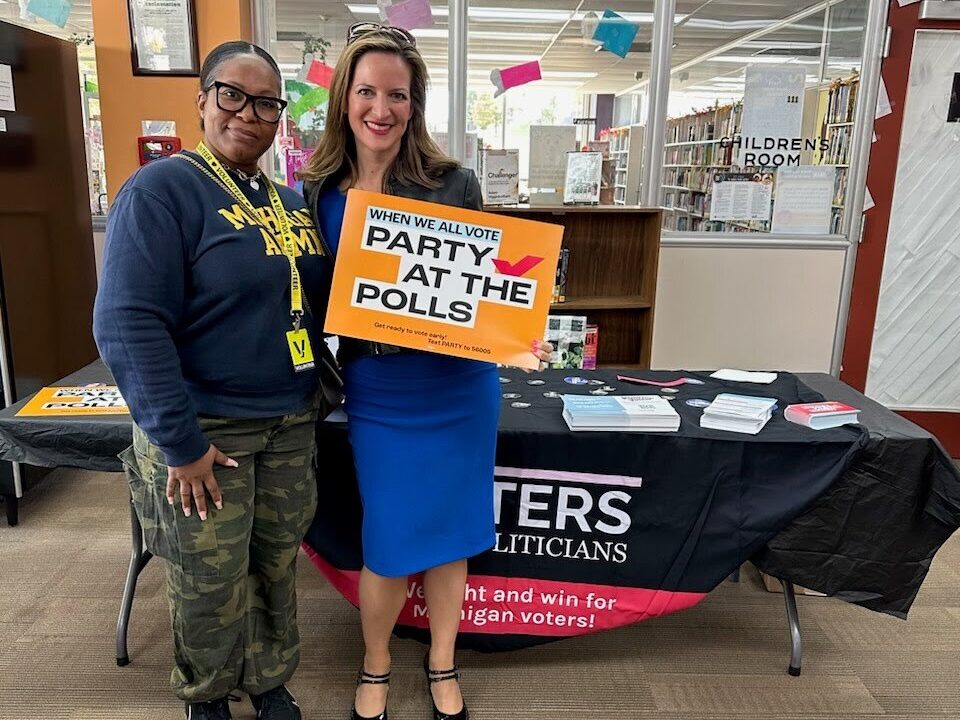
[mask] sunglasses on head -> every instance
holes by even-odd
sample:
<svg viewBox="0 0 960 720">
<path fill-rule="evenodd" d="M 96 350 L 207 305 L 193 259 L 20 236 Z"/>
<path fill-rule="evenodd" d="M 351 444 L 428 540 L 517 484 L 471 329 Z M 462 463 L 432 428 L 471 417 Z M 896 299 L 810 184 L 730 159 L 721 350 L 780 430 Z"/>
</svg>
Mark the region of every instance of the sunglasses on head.
<svg viewBox="0 0 960 720">
<path fill-rule="evenodd" d="M 353 25 L 348 29 L 347 38 L 346 42 L 348 45 L 359 38 L 372 33 L 385 33 L 392 36 L 403 44 L 416 47 L 416 39 L 410 32 L 402 28 L 371 22 L 361 22 Z"/>
</svg>

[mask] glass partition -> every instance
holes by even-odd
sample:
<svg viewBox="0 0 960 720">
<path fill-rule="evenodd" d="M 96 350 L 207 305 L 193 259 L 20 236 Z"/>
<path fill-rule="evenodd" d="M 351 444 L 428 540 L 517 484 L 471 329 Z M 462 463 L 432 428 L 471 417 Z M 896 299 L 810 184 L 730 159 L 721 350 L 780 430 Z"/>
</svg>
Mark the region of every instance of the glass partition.
<svg viewBox="0 0 960 720">
<path fill-rule="evenodd" d="M 853 115 L 857 91 L 868 0 L 848 0 L 801 5 L 783 0 L 754 5 L 719 0 L 711 3 L 678 3 L 665 140 L 662 201 L 665 229 L 690 232 L 774 232 L 794 234 L 830 234 L 845 231 L 846 186 L 855 119 Z M 681 17 L 681 6 L 690 6 L 690 13 Z"/>
</svg>

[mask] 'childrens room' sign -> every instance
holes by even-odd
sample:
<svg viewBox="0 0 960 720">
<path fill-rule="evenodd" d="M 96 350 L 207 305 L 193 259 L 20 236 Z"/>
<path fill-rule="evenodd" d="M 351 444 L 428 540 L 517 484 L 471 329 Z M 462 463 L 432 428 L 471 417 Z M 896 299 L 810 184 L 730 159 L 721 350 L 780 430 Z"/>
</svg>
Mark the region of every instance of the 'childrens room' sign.
<svg viewBox="0 0 960 720">
<path fill-rule="evenodd" d="M 530 351 L 531 341 L 542 337 L 551 299 L 555 271 L 563 230 L 560 226 L 356 190 L 349 191 L 325 328 L 325 332 L 462 357 L 533 368 L 538 363 Z"/>
</svg>

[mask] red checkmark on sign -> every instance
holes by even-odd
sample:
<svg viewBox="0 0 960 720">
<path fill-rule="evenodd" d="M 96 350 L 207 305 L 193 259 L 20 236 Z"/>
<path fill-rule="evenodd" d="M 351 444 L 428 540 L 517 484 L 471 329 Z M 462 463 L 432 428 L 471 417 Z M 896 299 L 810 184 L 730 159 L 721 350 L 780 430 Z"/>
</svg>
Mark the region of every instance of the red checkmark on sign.
<svg viewBox="0 0 960 720">
<path fill-rule="evenodd" d="M 501 274 L 513 276 L 522 276 L 542 261 L 542 257 L 531 256 L 529 255 L 512 264 L 505 260 L 501 259 L 492 259 L 497 271 Z"/>
</svg>

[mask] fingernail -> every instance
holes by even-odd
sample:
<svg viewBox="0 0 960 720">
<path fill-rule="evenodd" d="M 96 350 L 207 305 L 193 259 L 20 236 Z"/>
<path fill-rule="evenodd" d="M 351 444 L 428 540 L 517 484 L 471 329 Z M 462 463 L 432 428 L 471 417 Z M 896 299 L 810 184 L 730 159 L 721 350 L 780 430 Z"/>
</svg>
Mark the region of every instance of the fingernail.
<svg viewBox="0 0 960 720">
<path fill-rule="evenodd" d="M 167 501 L 169 505 L 173 505 L 174 503 L 174 498 L 170 497 L 167 497 Z"/>
<path fill-rule="evenodd" d="M 223 508 L 223 506 L 222 501 L 217 501 L 216 500 L 215 505 L 218 510 L 222 510 Z"/>
<path fill-rule="evenodd" d="M 238 467 L 238 462 L 232 459 L 228 459 L 228 466 L 233 467 Z"/>
<path fill-rule="evenodd" d="M 199 512 L 199 516 L 201 520 L 201 521 L 205 521 L 207 518 L 207 512 L 202 510 L 200 511 Z"/>
<path fill-rule="evenodd" d="M 192 512 L 191 509 L 192 508 L 186 508 L 185 507 L 184 512 L 185 517 L 190 517 Z"/>
</svg>

